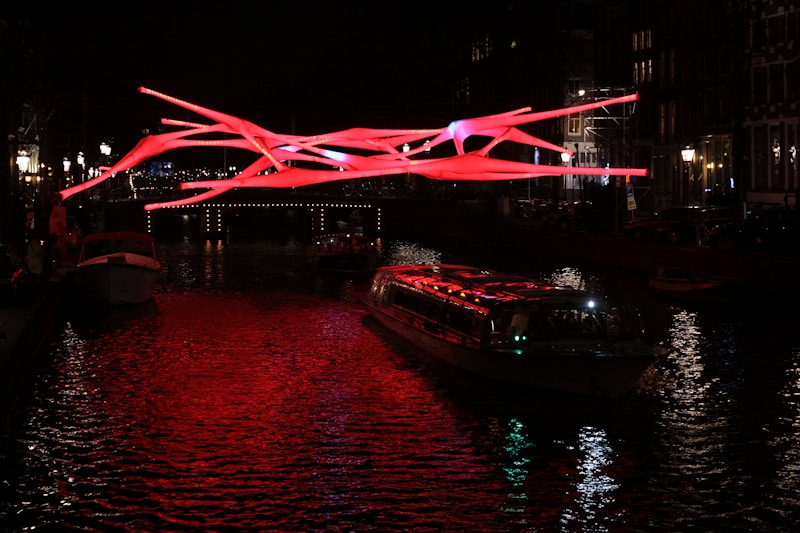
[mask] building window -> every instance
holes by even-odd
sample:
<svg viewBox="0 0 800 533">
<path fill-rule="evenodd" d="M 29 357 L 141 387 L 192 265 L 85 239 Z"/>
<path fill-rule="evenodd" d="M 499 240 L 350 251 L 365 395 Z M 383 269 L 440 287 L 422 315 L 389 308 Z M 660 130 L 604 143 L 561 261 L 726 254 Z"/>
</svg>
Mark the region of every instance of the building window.
<svg viewBox="0 0 800 533">
<path fill-rule="evenodd" d="M 785 43 L 786 39 L 786 17 L 784 13 L 771 17 L 768 21 L 768 45 L 773 48 Z"/>
<path fill-rule="evenodd" d="M 767 100 L 767 85 L 768 87 L 767 71 L 765 67 L 753 67 L 753 92 L 752 90 L 753 105 L 757 106 L 766 104 Z"/>
<path fill-rule="evenodd" d="M 767 141 L 766 128 L 762 126 L 753 127 L 753 168 L 754 172 L 753 181 L 753 186 L 754 190 L 766 190 L 767 188 L 769 174 L 768 169 L 768 161 L 766 157 L 765 150 L 767 146 Z"/>
<path fill-rule="evenodd" d="M 780 125 L 775 125 L 770 127 L 770 150 L 771 154 L 770 161 L 772 179 L 770 184 L 771 190 L 782 190 L 786 188 L 784 168 L 782 162 L 782 138 Z"/>
<path fill-rule="evenodd" d="M 469 103 L 470 91 L 470 83 L 468 78 L 463 78 L 456 82 L 454 92 L 453 90 L 454 101 L 464 103 Z"/>
<path fill-rule="evenodd" d="M 580 115 L 576 117 L 572 116 L 569 117 L 568 126 L 569 131 L 567 132 L 571 135 L 580 135 L 580 129 L 581 119 Z"/>
<path fill-rule="evenodd" d="M 477 41 L 473 42 L 472 47 L 472 62 L 480 61 L 487 58 L 491 55 L 492 51 L 492 43 L 490 38 L 487 34 Z"/>
<path fill-rule="evenodd" d="M 800 97 L 800 61 L 796 60 L 786 65 L 786 87 L 788 91 L 787 96 L 788 101 L 797 101 Z"/>
<path fill-rule="evenodd" d="M 668 135 L 668 142 L 674 139 L 676 123 L 676 118 L 677 108 L 676 104 L 674 100 L 669 102 L 669 110 Z"/>
<path fill-rule="evenodd" d="M 784 68 L 783 64 L 775 64 L 769 66 L 769 104 L 777 104 L 785 102 L 784 89 Z"/>
<path fill-rule="evenodd" d="M 675 49 L 669 49 L 669 61 L 668 74 L 669 78 L 668 78 L 670 86 L 674 86 L 676 82 L 676 53 Z"/>
<path fill-rule="evenodd" d="M 705 90 L 705 123 L 709 125 L 716 125 L 720 123 L 720 97 L 718 89 L 714 88 L 710 88 Z"/>
</svg>

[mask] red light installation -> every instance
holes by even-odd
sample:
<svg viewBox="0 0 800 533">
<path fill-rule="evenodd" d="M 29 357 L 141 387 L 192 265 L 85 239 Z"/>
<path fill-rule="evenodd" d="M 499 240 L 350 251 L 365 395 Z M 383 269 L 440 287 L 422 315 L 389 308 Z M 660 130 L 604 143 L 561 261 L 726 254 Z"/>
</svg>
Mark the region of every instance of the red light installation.
<svg viewBox="0 0 800 533">
<path fill-rule="evenodd" d="M 202 193 L 183 199 L 146 205 L 145 209 L 150 210 L 198 203 L 235 188 L 256 187 L 289 188 L 343 180 L 412 173 L 432 179 L 456 181 L 498 181 L 580 173 L 585 175 L 646 176 L 647 169 L 625 168 L 573 167 L 535 164 L 498 159 L 487 154 L 501 142 L 512 142 L 574 155 L 572 151 L 530 135 L 516 127 L 525 124 L 637 100 L 639 95 L 634 94 L 567 108 L 534 113 L 527 107 L 499 114 L 455 121 L 440 129 L 385 129 L 353 128 L 330 133 L 310 136 L 286 135 L 272 132 L 243 119 L 193 104 L 140 86 L 139 92 L 159 98 L 211 120 L 213 125 L 163 119 L 161 124 L 183 128 L 179 131 L 146 136 L 131 151 L 110 167 L 104 168 L 100 176 L 57 193 L 55 200 L 60 201 L 99 184 L 117 173 L 134 167 L 149 158 L 173 149 L 192 147 L 223 147 L 249 150 L 259 155 L 256 161 L 232 178 L 179 183 L 179 190 L 208 189 Z M 468 137 L 485 137 L 489 139 L 482 148 L 468 153 L 463 148 Z M 429 157 L 431 149 L 452 142 L 455 154 L 443 157 Z M 314 164 L 314 169 L 298 166 L 303 163 Z M 208 135 L 222 135 L 226 138 L 208 139 Z M 412 146 L 406 151 L 402 151 L 405 144 Z"/>
</svg>

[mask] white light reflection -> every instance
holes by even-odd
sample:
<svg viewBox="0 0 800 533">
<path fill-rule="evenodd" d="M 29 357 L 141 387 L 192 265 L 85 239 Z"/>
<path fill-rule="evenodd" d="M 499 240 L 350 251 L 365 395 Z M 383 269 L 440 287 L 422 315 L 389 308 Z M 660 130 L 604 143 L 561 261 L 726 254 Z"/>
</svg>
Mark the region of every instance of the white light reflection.
<svg viewBox="0 0 800 533">
<path fill-rule="evenodd" d="M 386 263 L 390 265 L 417 264 L 441 264 L 441 252 L 420 246 L 417 244 L 405 242 L 396 242 L 390 246 L 387 256 Z"/>
<path fill-rule="evenodd" d="M 565 285 L 570 286 L 576 289 L 585 289 L 585 281 L 581 271 L 573 267 L 565 267 L 563 268 L 554 270 L 551 279 L 552 283 L 559 285 Z"/>
<path fill-rule="evenodd" d="M 569 266 L 568 267 L 558 268 L 553 270 L 549 277 L 549 281 L 556 285 L 563 285 L 573 287 L 573 288 L 599 294 L 604 292 L 600 279 L 595 276 L 585 274 L 580 269 Z"/>
<path fill-rule="evenodd" d="M 582 427 L 578 436 L 578 448 L 584 454 L 577 467 L 580 477 L 575 486 L 577 496 L 575 501 L 576 509 L 565 509 L 562 518 L 562 523 L 567 524 L 578 522 L 587 527 L 591 526 L 591 531 L 608 531 L 607 527 L 597 523 L 599 510 L 614 502 L 613 492 L 620 487 L 616 481 L 604 472 L 613 462 L 614 452 L 609 442 L 606 432 L 601 429 L 590 427 Z M 571 526 L 566 530 L 574 530 Z M 580 527 L 576 530 L 586 530 Z"/>
<path fill-rule="evenodd" d="M 773 431 L 775 437 L 770 441 L 776 452 L 776 457 L 779 461 L 780 466 L 776 469 L 775 478 L 776 486 L 785 491 L 785 498 L 797 501 L 796 487 L 800 484 L 800 434 L 800 351 L 794 349 L 787 373 L 787 383 L 781 395 L 784 404 L 786 408 L 784 417 L 779 421 L 780 427 Z"/>
<path fill-rule="evenodd" d="M 709 381 L 704 377 L 705 367 L 702 356 L 702 333 L 698 324 L 698 313 L 683 310 L 673 314 L 673 322 L 669 329 L 671 349 L 667 358 L 676 372 L 675 378 L 674 391 L 676 399 L 680 398 L 688 402 L 687 407 L 695 411 L 703 404 L 695 401 L 705 397 L 709 389 L 716 380 Z"/>
</svg>

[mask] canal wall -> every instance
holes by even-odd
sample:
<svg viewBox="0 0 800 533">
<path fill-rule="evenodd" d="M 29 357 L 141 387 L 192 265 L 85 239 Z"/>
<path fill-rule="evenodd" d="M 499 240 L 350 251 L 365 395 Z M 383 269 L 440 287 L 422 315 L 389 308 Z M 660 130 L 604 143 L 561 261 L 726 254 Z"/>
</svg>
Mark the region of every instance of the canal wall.
<svg viewBox="0 0 800 533">
<path fill-rule="evenodd" d="M 44 283 L 38 292 L 22 303 L 0 307 L 0 422 L 6 427 L 15 412 L 20 386 L 30 374 L 38 355 L 45 351 L 62 320 L 61 305 L 63 288 L 60 280 L 52 280 Z"/>
</svg>

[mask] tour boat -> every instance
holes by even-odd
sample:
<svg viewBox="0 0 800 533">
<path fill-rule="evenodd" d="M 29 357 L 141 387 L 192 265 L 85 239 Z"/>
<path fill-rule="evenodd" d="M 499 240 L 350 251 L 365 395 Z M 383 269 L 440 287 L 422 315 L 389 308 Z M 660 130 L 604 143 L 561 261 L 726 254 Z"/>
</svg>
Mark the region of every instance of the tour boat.
<svg viewBox="0 0 800 533">
<path fill-rule="evenodd" d="M 377 244 L 362 234 L 354 233 L 335 233 L 317 236 L 314 240 L 312 252 L 313 260 L 316 268 L 320 270 L 344 272 L 372 272 L 377 266 L 380 253 Z"/>
<path fill-rule="evenodd" d="M 161 267 L 156 257 L 154 239 L 150 234 L 131 231 L 116 231 L 91 234 L 84 237 L 78 262 L 71 274 L 75 295 L 81 303 L 111 305 L 131 305 L 143 303 L 151 299 Z"/>
<path fill-rule="evenodd" d="M 608 299 L 568 287 L 539 282 L 519 275 L 486 270 L 461 265 L 439 264 L 435 265 L 398 265 L 378 267 L 364 302 L 367 312 L 381 325 L 423 353 L 476 376 L 534 388 L 588 396 L 619 398 L 636 390 L 643 375 L 657 359 L 659 350 L 647 342 L 639 313 L 627 304 L 614 304 Z"/>
</svg>

